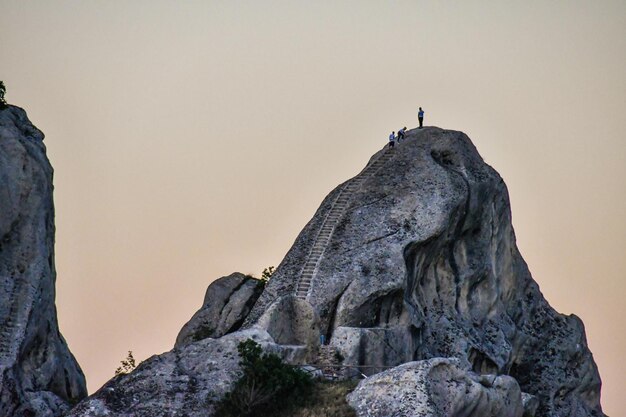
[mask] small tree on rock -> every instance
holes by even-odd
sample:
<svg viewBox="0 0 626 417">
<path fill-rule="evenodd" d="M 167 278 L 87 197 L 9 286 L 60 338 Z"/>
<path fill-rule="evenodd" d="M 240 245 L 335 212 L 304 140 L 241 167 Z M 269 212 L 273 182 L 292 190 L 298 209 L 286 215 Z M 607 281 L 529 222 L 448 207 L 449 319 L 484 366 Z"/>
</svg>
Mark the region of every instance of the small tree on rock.
<svg viewBox="0 0 626 417">
<path fill-rule="evenodd" d="M 238 350 L 241 360 L 242 376 L 235 384 L 232 391 L 225 396 L 218 406 L 217 415 L 224 417 L 266 417 L 275 416 L 276 412 L 287 407 L 302 403 L 306 398 L 312 386 L 312 379 L 308 373 L 295 367 L 285 364 L 276 354 L 264 353 L 260 345 L 249 338 L 238 345 Z"/>
<path fill-rule="evenodd" d="M 128 374 L 133 371 L 136 367 L 136 363 L 132 353 L 132 351 L 128 351 L 128 355 L 125 360 L 121 360 L 121 366 L 116 369 L 115 374 L 116 376 L 120 375 L 124 375 Z"/>
<path fill-rule="evenodd" d="M 273 274 L 275 270 L 275 267 L 273 266 L 269 266 L 263 270 L 261 277 L 261 281 L 262 281 L 265 283 L 267 283 Z"/>
</svg>

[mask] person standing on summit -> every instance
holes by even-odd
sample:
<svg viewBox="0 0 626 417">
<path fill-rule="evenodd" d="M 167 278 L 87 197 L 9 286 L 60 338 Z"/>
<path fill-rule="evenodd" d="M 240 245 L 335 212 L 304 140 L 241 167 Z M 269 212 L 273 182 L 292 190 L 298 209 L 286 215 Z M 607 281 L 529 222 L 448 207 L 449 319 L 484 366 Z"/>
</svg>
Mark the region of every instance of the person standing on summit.
<svg viewBox="0 0 626 417">
<path fill-rule="evenodd" d="M 396 138 L 395 133 L 395 131 L 393 131 L 389 136 L 389 148 L 394 148 Z"/>
<path fill-rule="evenodd" d="M 423 126 L 424 111 L 423 110 L 420 106 L 419 108 L 418 115 L 419 124 L 419 128 L 422 128 Z"/>
</svg>

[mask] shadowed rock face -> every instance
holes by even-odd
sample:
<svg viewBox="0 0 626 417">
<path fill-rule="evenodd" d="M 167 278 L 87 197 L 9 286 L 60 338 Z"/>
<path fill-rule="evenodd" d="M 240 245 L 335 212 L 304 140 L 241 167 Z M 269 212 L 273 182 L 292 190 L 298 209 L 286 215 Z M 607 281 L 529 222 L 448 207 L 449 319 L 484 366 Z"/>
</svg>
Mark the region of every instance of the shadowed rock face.
<svg viewBox="0 0 626 417">
<path fill-rule="evenodd" d="M 264 287 L 260 281 L 240 273 L 234 273 L 228 276 L 222 277 L 212 282 L 207 289 L 204 300 L 203 305 L 183 327 L 177 337 L 175 346 L 177 347 L 209 337 L 218 338 L 224 335 L 238 330 L 262 291 Z"/>
<path fill-rule="evenodd" d="M 54 210 L 52 196 L 52 169 L 46 157 L 42 133 L 31 124 L 23 110 L 12 105 L 0 111 L 0 416 L 58 416 L 68 410 L 68 406 L 86 396 L 85 380 L 82 372 L 68 348 L 58 329 L 55 304 L 54 227 Z"/>
<path fill-rule="evenodd" d="M 372 158 L 371 165 L 385 152 L 395 153 L 374 175 L 369 174 L 352 196 L 347 208 L 337 224 L 318 264 L 306 300 L 317 313 L 321 332 L 348 362 L 382 367 L 437 357 L 455 357 L 477 373 L 510 375 L 518 381 L 523 391 L 535 395 L 539 400 L 538 416 L 600 416 L 600 378 L 586 343 L 583 325 L 577 317 L 559 315 L 544 299 L 516 247 L 506 186 L 498 174 L 484 162 L 467 136 L 460 132 L 431 128 L 409 131 L 405 141 L 392 150 L 383 150 Z M 357 176 L 331 192 L 297 239 L 248 317 L 246 326 L 254 325 L 269 306 L 294 293 L 303 266 L 321 228 L 337 197 Z"/>
</svg>

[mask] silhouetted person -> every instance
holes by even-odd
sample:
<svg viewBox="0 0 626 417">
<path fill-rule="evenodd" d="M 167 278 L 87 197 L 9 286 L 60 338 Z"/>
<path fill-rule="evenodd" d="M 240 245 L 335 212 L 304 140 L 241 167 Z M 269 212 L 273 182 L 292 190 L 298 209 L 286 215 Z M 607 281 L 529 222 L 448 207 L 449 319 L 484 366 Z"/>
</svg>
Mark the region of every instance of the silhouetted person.
<svg viewBox="0 0 626 417">
<path fill-rule="evenodd" d="M 3 81 L 0 81 L 0 109 L 5 108 L 7 104 L 4 98 L 4 96 L 6 92 L 6 88 Z"/>
<path fill-rule="evenodd" d="M 395 138 L 396 140 L 395 131 L 393 131 L 389 136 L 389 148 L 394 148 L 395 144 Z"/>
<path fill-rule="evenodd" d="M 420 106 L 419 109 L 418 116 L 419 124 L 419 128 L 422 128 L 423 126 L 424 111 L 423 110 Z"/>
<path fill-rule="evenodd" d="M 399 144 L 402 139 L 403 141 L 405 137 L 405 133 L 407 128 L 405 127 L 403 127 L 403 128 L 399 130 L 397 135 L 398 139 L 398 142 Z"/>
</svg>

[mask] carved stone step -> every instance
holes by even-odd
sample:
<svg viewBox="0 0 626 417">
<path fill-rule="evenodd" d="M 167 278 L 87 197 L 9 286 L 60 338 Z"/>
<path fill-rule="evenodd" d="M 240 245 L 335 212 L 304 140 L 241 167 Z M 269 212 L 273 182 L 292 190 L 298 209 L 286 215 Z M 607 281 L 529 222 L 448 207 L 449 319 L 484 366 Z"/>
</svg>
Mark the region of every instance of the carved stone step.
<svg viewBox="0 0 626 417">
<path fill-rule="evenodd" d="M 312 246 L 307 259 L 300 274 L 300 278 L 296 286 L 296 295 L 298 298 L 305 299 L 308 293 L 316 268 L 326 249 L 329 243 L 334 230 L 346 211 L 355 192 L 360 189 L 366 180 L 371 177 L 394 156 L 390 153 L 385 153 L 368 166 L 356 177 L 349 181 L 340 192 L 327 214 L 317 236 Z"/>
</svg>

